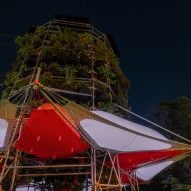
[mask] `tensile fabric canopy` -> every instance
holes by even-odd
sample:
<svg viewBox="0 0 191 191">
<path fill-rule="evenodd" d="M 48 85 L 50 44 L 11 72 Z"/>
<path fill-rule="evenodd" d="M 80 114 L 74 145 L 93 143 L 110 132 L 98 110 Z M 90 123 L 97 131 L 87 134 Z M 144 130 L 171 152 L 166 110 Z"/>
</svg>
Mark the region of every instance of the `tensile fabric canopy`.
<svg viewBox="0 0 191 191">
<path fill-rule="evenodd" d="M 190 154 L 190 149 L 183 149 L 179 150 L 167 150 L 161 151 L 133 153 L 127 153 L 119 154 L 118 156 L 118 160 L 119 164 L 115 163 L 116 167 L 118 164 L 121 171 L 121 177 L 122 183 L 126 185 L 130 183 L 130 177 L 133 177 L 137 179 L 139 183 L 144 183 L 149 181 L 163 170 L 178 161 L 186 157 Z"/>
<path fill-rule="evenodd" d="M 23 130 L 19 139 L 16 144 L 16 148 L 25 152 L 36 156 L 42 158 L 52 158 L 54 159 L 59 158 L 63 158 L 75 155 L 76 154 L 84 152 L 89 146 L 87 142 L 83 139 L 79 133 L 76 128 L 76 124 L 66 111 L 60 106 L 58 104 L 55 109 L 55 107 L 49 103 L 43 105 L 38 108 L 33 110 Z"/>
<path fill-rule="evenodd" d="M 1 101 L 0 104 L 0 150 L 4 149 L 7 145 L 9 142 L 11 135 L 11 133 L 13 129 L 15 122 L 16 112 L 18 107 L 17 105 L 7 101 Z"/>
<path fill-rule="evenodd" d="M 162 170 L 180 159 L 180 156 L 186 156 L 190 153 L 191 149 L 190 145 L 185 144 L 169 140 L 163 135 L 152 129 L 147 127 L 119 117 L 110 113 L 101 111 L 90 111 L 72 102 L 70 102 L 63 106 L 47 103 L 32 111 L 30 117 L 23 130 L 19 139 L 16 144 L 17 148 L 23 151 L 41 158 L 65 158 L 77 154 L 82 153 L 91 146 L 84 140 L 84 136 L 90 140 L 92 146 L 102 150 L 114 152 L 113 157 L 117 154 L 118 156 L 118 164 L 114 163 L 119 168 L 123 185 L 131 183 L 129 178 L 135 174 L 140 182 L 148 181 Z M 179 157 L 176 161 L 171 159 L 175 157 Z M 108 161 L 107 160 L 106 165 L 111 166 Z M 152 172 L 148 175 L 148 169 Z"/>
<path fill-rule="evenodd" d="M 130 177 L 135 174 L 136 178 L 138 178 L 140 182 L 148 181 L 161 171 L 176 161 L 170 159 L 167 163 L 166 160 L 176 157 L 181 156 L 185 156 L 191 152 L 191 146 L 186 144 L 181 143 L 169 140 L 161 134 L 156 131 L 152 129 L 147 127 L 119 117 L 113 114 L 107 112 L 101 111 L 93 111 L 92 113 L 106 120 L 105 122 L 102 120 L 97 120 L 95 117 L 93 118 L 84 119 L 80 121 L 80 126 L 84 132 L 92 141 L 99 148 L 111 150 L 116 153 L 118 158 L 117 163 L 115 160 L 115 165 L 120 168 L 121 172 L 122 183 L 126 184 L 130 183 Z M 111 166 L 111 164 L 108 160 L 106 163 Z M 150 175 L 148 171 L 148 170 L 150 170 Z"/>
</svg>

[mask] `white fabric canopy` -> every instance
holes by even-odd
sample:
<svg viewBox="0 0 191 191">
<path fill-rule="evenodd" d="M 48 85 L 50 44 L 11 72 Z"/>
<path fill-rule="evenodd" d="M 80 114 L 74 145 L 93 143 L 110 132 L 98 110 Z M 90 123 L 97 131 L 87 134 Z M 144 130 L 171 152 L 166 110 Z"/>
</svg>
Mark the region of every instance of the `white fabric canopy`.
<svg viewBox="0 0 191 191">
<path fill-rule="evenodd" d="M 133 122 L 126 119 L 122 118 L 110 113 L 102 111 L 91 111 L 95 114 L 112 122 L 117 124 L 130 130 L 131 130 L 147 135 L 164 140 L 168 140 L 168 139 L 156 131 L 152 129 L 139 124 Z"/>
<path fill-rule="evenodd" d="M 136 174 L 137 178 L 138 178 L 144 181 L 148 181 L 152 179 L 152 178 L 158 174 L 163 170 L 175 162 L 171 160 L 167 161 L 165 161 L 158 163 L 152 165 L 146 166 L 139 168 L 133 172 Z"/>
<path fill-rule="evenodd" d="M 139 135 L 135 133 L 124 130 L 92 119 L 85 119 L 80 122 L 81 127 L 84 131 L 99 147 L 107 149 L 119 151 L 124 152 L 139 151 L 158 150 L 167 149 L 171 147 L 171 145 L 163 142 Z M 145 134 L 149 132 L 150 131 L 144 131 L 144 130 L 140 133 Z M 155 137 L 160 135 L 161 134 L 155 133 Z M 159 137 L 164 139 L 163 136 Z M 148 127 L 144 129 L 148 130 Z M 152 135 L 154 134 L 153 130 L 152 129 L 153 134 Z M 120 123 L 119 120 L 118 123 Z M 133 128 L 132 125 L 131 128 Z"/>
<path fill-rule="evenodd" d="M 0 147 L 3 147 L 4 145 L 5 140 L 8 127 L 8 122 L 5 120 L 0 118 Z"/>
<path fill-rule="evenodd" d="M 27 184 L 26 187 L 24 187 L 16 188 L 16 191 L 39 191 L 41 190 L 34 187 L 30 187 L 28 188 Z"/>
</svg>

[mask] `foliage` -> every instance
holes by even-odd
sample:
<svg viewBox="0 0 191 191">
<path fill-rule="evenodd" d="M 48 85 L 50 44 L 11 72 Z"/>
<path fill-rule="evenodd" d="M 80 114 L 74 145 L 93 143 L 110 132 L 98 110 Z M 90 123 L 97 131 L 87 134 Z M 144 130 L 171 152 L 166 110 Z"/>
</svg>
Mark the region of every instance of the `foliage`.
<svg viewBox="0 0 191 191">
<path fill-rule="evenodd" d="M 152 109 L 153 119 L 163 126 L 174 132 L 175 132 L 191 140 L 191 100 L 185 97 L 180 97 L 175 100 L 171 101 L 161 101 L 161 102 L 158 107 Z M 166 170 L 154 179 L 149 185 L 145 186 L 142 187 L 142 190 L 146 190 L 148 191 L 152 190 L 159 191 L 190 191 L 191 189 L 191 159 L 187 157 L 187 159 L 177 163 Z M 178 140 L 177 138 L 170 136 L 166 134 L 170 139 Z"/>
<path fill-rule="evenodd" d="M 41 26 L 36 28 L 35 33 L 27 33 L 23 36 L 18 36 L 15 41 L 18 47 L 16 63 L 14 65 L 13 70 L 8 73 L 4 82 L 4 88 L 7 93 L 2 96 L 5 97 L 10 92 L 8 87 L 12 86 L 12 80 L 16 81 L 15 86 L 17 88 L 23 86 L 22 80 L 14 80 L 16 79 L 9 76 L 19 72 L 21 73 L 19 79 L 22 79 L 31 73 L 31 69 L 39 62 L 42 69 L 41 81 L 45 85 L 53 86 L 59 84 L 59 88 L 70 89 L 68 90 L 79 91 L 90 92 L 91 83 L 83 80 L 75 80 L 75 79 L 91 78 L 92 62 L 93 61 L 95 73 L 96 71 L 95 78 L 104 82 L 110 86 L 116 94 L 111 94 L 110 90 L 104 86 L 99 86 L 99 90 L 97 95 L 96 104 L 99 105 L 99 101 L 106 102 L 106 100 L 112 100 L 124 106 L 127 106 L 127 92 L 129 88 L 129 83 L 119 66 L 118 60 L 111 47 L 108 47 L 107 42 L 98 37 L 94 37 L 90 32 L 77 32 L 68 28 L 62 29 L 58 26 L 54 26 L 52 31 L 46 27 Z M 59 76 L 63 77 L 63 80 L 54 79 L 54 76 Z M 100 92 L 104 92 L 102 96 L 100 96 Z M 103 99 L 99 100 L 99 97 Z"/>
<path fill-rule="evenodd" d="M 180 97 L 173 101 L 163 101 L 160 103 L 158 108 L 155 108 L 153 111 L 152 110 L 154 119 L 159 121 L 158 122 L 163 126 L 166 127 L 171 130 L 189 139 L 191 139 L 191 112 L 190 114 L 191 108 L 191 100 L 185 97 Z"/>
</svg>

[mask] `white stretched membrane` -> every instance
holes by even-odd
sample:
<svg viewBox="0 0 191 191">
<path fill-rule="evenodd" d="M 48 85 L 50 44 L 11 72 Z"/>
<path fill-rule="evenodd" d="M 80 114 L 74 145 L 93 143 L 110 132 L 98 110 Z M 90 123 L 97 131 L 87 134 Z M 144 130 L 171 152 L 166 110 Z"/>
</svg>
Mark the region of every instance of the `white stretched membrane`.
<svg viewBox="0 0 191 191">
<path fill-rule="evenodd" d="M 131 130 L 147 135 L 160 139 L 164 140 L 168 140 L 168 139 L 156 131 L 152 129 L 142 125 L 136 123 L 122 118 L 110 113 L 102 111 L 91 111 L 95 114 L 112 122 L 117 124 L 130 130 Z"/>
<path fill-rule="evenodd" d="M 133 172 L 136 174 L 137 178 L 138 178 L 144 181 L 148 181 L 152 179 L 152 178 L 158 174 L 163 170 L 175 162 L 173 161 L 166 161 L 158 163 L 152 165 L 146 166 L 139 168 Z"/>
<path fill-rule="evenodd" d="M 122 152 L 139 151 L 158 150 L 167 149 L 171 147 L 171 145 L 167 143 L 165 143 L 161 141 L 155 140 L 151 138 L 145 137 L 129 131 L 118 128 L 92 119 L 85 119 L 80 122 L 81 127 L 84 131 L 99 147 L 112 150 L 120 151 Z"/>
<path fill-rule="evenodd" d="M 28 184 L 32 184 L 30 186 L 28 185 L 21 185 L 17 187 L 15 191 L 39 191 L 42 189 L 38 188 L 34 187 L 36 186 L 32 186 L 34 185 L 34 181 L 32 181 Z M 39 184 L 44 183 L 44 181 L 40 181 L 42 182 L 38 182 Z"/>
<path fill-rule="evenodd" d="M 42 189 L 39 189 L 33 186 L 28 187 L 28 185 L 24 185 L 19 187 L 18 188 L 17 186 L 16 191 L 39 191 Z"/>
<path fill-rule="evenodd" d="M 0 148 L 4 146 L 4 144 L 5 140 L 8 127 L 8 122 L 5 120 L 0 118 Z"/>
</svg>

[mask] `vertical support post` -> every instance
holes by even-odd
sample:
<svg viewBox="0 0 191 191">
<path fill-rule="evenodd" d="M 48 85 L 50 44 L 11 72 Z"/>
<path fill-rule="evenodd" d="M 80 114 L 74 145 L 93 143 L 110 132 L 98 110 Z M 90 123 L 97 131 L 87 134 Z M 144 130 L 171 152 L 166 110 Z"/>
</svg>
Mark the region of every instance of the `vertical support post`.
<svg viewBox="0 0 191 191">
<path fill-rule="evenodd" d="M 105 164 L 107 153 L 105 151 L 105 154 L 102 164 L 99 174 L 98 181 L 98 183 L 100 183 L 102 172 L 103 174 L 103 169 Z"/>
<path fill-rule="evenodd" d="M 16 174 L 18 169 L 16 168 L 14 168 L 13 171 L 12 175 L 11 182 L 10 190 L 14 190 L 15 182 Z M 20 153 L 17 149 L 16 152 L 15 159 L 13 164 L 14 166 L 18 166 L 19 162 L 18 157 L 20 154 Z"/>
<path fill-rule="evenodd" d="M 40 74 L 41 72 L 41 68 L 39 67 L 37 67 L 37 70 L 35 78 L 35 82 L 39 82 Z"/>
<path fill-rule="evenodd" d="M 2 182 L 5 171 L 8 160 L 10 152 L 10 149 L 6 152 L 4 164 L 1 171 L 0 178 L 0 184 L 1 186 Z"/>
<path fill-rule="evenodd" d="M 96 174 L 97 174 L 96 169 L 97 166 L 96 161 L 96 150 L 94 147 L 94 179 L 95 185 L 94 183 L 95 189 L 95 191 L 98 189 L 96 189 L 97 185 L 97 181 Z"/>
<path fill-rule="evenodd" d="M 14 190 L 15 184 L 16 175 L 18 170 L 17 168 L 14 168 L 12 174 L 11 182 L 10 186 L 10 190 Z M 14 166 L 18 166 L 20 161 L 19 160 L 19 156 L 21 156 L 21 151 L 17 150 L 16 149 L 15 158 L 13 164 Z M 19 127 L 19 132 L 18 130 L 19 134 L 19 137 L 17 138 L 20 138 L 22 129 L 23 127 L 23 123 L 21 123 Z"/>
<path fill-rule="evenodd" d="M 35 76 L 34 76 L 36 71 L 36 67 L 38 70 L 39 65 L 41 68 L 42 64 L 43 51 L 46 44 L 46 41 L 48 37 L 50 29 L 52 26 L 52 22 L 50 21 L 47 28 L 45 35 L 43 36 L 43 40 L 41 45 L 40 50 L 37 57 L 36 62 L 36 64 L 32 75 L 30 83 L 32 83 L 32 80 L 33 82 Z"/>
<path fill-rule="evenodd" d="M 117 164 L 117 170 L 119 178 L 120 183 L 119 181 L 120 187 L 120 191 L 122 191 L 122 187 L 121 184 L 122 186 L 121 179 L 120 167 L 119 162 L 119 157 L 118 156 L 120 155 L 116 154 L 117 156 L 117 162 L 116 160 Z"/>
<path fill-rule="evenodd" d="M 89 187 L 88 180 L 88 176 L 86 176 L 86 191 L 88 191 L 88 185 Z"/>
<path fill-rule="evenodd" d="M 94 65 L 95 64 L 94 61 L 95 63 L 94 56 L 94 52 L 93 48 L 94 44 L 93 31 L 93 25 L 91 28 L 92 40 L 91 44 L 92 42 L 91 47 L 91 74 L 92 88 L 92 110 L 96 109 L 95 108 L 95 78 L 94 80 L 95 76 Z"/>
<path fill-rule="evenodd" d="M 96 150 L 97 149 L 93 148 L 91 150 L 91 161 L 92 165 L 91 170 L 91 175 L 92 187 L 92 191 L 97 191 L 97 186 L 96 171 Z"/>
<path fill-rule="evenodd" d="M 91 148 L 91 156 L 90 154 L 91 158 L 91 177 L 92 187 L 92 191 L 95 191 L 93 190 L 94 186 L 94 161 L 93 152 L 93 148 Z"/>
<path fill-rule="evenodd" d="M 41 70 L 41 69 L 42 68 L 38 67 L 37 66 L 35 78 L 33 84 L 33 89 L 38 89 L 40 76 Z"/>
<path fill-rule="evenodd" d="M 108 59 L 107 44 L 107 38 L 105 34 L 104 35 L 104 44 L 105 52 L 106 66 L 109 72 L 110 68 L 110 67 Z M 112 99 L 113 99 L 112 95 L 111 86 L 111 80 L 109 75 L 107 72 L 106 76 L 106 80 L 107 88 L 109 88 L 109 98 L 111 103 L 112 103 Z"/>
</svg>

